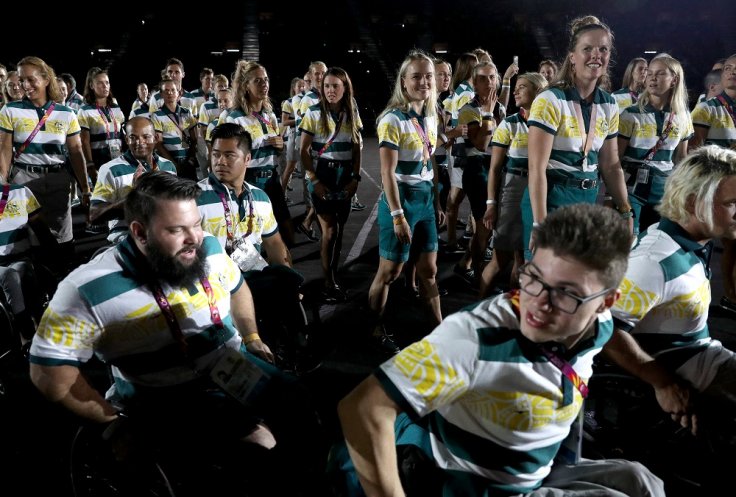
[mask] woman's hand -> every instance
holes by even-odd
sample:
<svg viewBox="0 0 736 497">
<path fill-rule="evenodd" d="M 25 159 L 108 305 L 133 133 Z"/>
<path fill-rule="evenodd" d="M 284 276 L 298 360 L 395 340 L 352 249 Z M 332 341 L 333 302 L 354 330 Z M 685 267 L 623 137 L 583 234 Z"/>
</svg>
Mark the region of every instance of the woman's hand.
<svg viewBox="0 0 736 497">
<path fill-rule="evenodd" d="M 266 144 L 272 146 L 277 149 L 281 150 L 284 146 L 284 142 L 282 137 L 279 135 L 275 136 L 273 136 L 269 137 L 265 140 Z"/>
<path fill-rule="evenodd" d="M 410 244 L 412 235 L 411 231 L 405 217 L 402 215 L 393 218 L 394 228 L 394 232 L 398 240 L 403 244 Z"/>
<path fill-rule="evenodd" d="M 496 223 L 497 217 L 497 204 L 488 204 L 486 210 L 486 211 L 483 217 L 483 223 L 486 228 L 491 232 L 494 228 Z"/>
<path fill-rule="evenodd" d="M 321 182 L 319 182 L 314 185 L 314 195 L 318 198 L 323 200 L 327 200 L 327 195 L 331 193 L 329 189 Z"/>
<path fill-rule="evenodd" d="M 344 190 L 347 194 L 347 198 L 352 198 L 352 196 L 356 193 L 358 186 L 358 181 L 354 179 L 353 179 L 345 186 Z"/>
</svg>

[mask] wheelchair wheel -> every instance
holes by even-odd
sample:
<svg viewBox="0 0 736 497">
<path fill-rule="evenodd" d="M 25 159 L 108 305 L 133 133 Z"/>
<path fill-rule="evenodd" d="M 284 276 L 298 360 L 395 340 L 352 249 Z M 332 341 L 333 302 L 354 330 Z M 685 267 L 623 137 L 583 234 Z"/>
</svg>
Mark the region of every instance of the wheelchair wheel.
<svg viewBox="0 0 736 497">
<path fill-rule="evenodd" d="M 109 444 L 103 440 L 101 430 L 94 426 L 83 425 L 77 431 L 72 441 L 69 464 L 72 493 L 75 497 L 175 497 L 176 495 L 168 478 L 160 465 L 154 460 L 127 462 L 117 461 Z"/>
</svg>

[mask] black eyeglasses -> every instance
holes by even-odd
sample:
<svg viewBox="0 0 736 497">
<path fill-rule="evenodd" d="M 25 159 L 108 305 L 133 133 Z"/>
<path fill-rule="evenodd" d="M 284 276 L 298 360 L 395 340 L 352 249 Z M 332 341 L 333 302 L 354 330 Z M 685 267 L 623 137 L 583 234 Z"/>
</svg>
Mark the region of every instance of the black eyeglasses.
<svg viewBox="0 0 736 497">
<path fill-rule="evenodd" d="M 581 305 L 606 294 L 616 288 L 608 288 L 594 294 L 584 297 L 579 297 L 570 293 L 563 289 L 550 286 L 535 275 L 528 272 L 529 264 L 525 264 L 519 268 L 519 282 L 521 290 L 530 295 L 536 297 L 540 295 L 545 289 L 548 293 L 548 297 L 550 306 L 563 312 L 569 314 L 574 314 Z"/>
</svg>

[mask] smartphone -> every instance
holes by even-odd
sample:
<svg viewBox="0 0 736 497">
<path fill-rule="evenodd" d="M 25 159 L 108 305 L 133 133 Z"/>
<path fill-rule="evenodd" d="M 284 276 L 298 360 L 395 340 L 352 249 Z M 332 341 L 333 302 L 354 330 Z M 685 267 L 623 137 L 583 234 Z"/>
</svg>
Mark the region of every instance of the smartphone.
<svg viewBox="0 0 736 497">
<path fill-rule="evenodd" d="M 513 56 L 513 63 L 518 66 L 518 56 L 514 55 L 516 56 Z"/>
</svg>

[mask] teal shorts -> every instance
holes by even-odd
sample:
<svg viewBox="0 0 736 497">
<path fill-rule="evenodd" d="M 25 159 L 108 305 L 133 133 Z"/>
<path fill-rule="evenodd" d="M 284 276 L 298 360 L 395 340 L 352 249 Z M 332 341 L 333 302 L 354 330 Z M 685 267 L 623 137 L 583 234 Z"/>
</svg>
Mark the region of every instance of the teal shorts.
<svg viewBox="0 0 736 497">
<path fill-rule="evenodd" d="M 378 211 L 379 237 L 379 254 L 382 258 L 402 264 L 408 260 L 411 245 L 417 252 L 438 252 L 438 236 L 434 208 L 434 196 L 431 182 L 422 182 L 416 185 L 399 184 L 399 194 L 402 208 L 412 234 L 412 245 L 400 243 L 395 234 L 393 221 L 384 193 L 381 194 Z"/>
</svg>

